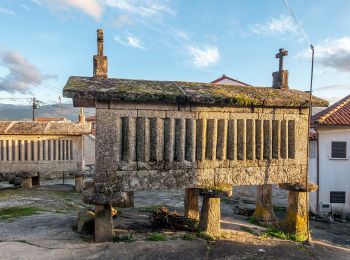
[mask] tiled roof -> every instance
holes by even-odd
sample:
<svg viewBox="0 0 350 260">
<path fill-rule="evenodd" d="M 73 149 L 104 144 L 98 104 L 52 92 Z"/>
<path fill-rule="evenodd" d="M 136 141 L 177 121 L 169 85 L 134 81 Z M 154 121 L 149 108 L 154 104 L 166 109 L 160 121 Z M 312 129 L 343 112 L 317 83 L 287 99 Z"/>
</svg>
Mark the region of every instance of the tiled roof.
<svg viewBox="0 0 350 260">
<path fill-rule="evenodd" d="M 93 115 L 88 117 L 85 119 L 89 122 L 92 121 L 96 121 L 96 115 Z"/>
<path fill-rule="evenodd" d="M 320 125 L 350 125 L 350 95 L 349 95 L 337 102 L 331 106 L 323 110 L 312 117 L 312 120 L 313 124 Z"/>
<path fill-rule="evenodd" d="M 304 92 L 290 89 L 286 90 L 276 89 L 269 87 L 238 86 L 236 85 L 218 84 L 194 82 L 166 81 L 159 81 L 139 80 L 112 78 L 82 77 L 72 76 L 68 81 L 64 88 L 63 92 L 64 96 L 79 99 L 115 100 L 139 102 L 158 102 L 188 104 L 218 105 L 237 106 L 253 106 L 276 107 L 308 107 L 309 99 L 309 94 Z M 312 106 L 329 106 L 327 101 L 313 96 Z"/>
<path fill-rule="evenodd" d="M 34 121 L 41 122 L 45 122 L 60 121 L 65 121 L 65 118 L 51 117 L 38 117 L 34 119 L 36 120 Z"/>
<path fill-rule="evenodd" d="M 209 83 L 219 83 L 221 81 L 227 79 L 225 80 L 229 80 L 233 82 L 231 83 L 237 83 L 237 85 L 250 86 L 249 84 L 243 82 L 236 79 L 234 79 L 225 75 L 224 73 L 221 77 Z"/>
</svg>

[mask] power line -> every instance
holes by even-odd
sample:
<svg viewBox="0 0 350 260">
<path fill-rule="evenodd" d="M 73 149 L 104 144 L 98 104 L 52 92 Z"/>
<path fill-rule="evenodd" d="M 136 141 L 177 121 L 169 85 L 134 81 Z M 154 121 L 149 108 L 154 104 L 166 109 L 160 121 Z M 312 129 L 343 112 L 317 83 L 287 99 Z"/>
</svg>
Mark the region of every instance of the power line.
<svg viewBox="0 0 350 260">
<path fill-rule="evenodd" d="M 295 24 L 296 24 L 299 29 L 299 30 L 307 41 L 309 45 L 312 45 L 310 39 L 301 25 L 301 24 L 298 20 L 292 9 L 289 5 L 288 1 L 287 0 L 283 0 L 283 1 L 285 5 L 289 11 L 290 14 L 293 19 Z"/>
</svg>

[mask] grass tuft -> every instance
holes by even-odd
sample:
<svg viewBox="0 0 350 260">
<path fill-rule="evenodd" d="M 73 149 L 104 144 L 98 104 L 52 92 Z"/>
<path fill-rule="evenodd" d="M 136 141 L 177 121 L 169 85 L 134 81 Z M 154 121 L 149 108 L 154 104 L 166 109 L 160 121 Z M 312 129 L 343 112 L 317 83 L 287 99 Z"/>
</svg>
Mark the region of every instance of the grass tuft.
<svg viewBox="0 0 350 260">
<path fill-rule="evenodd" d="M 192 241 L 196 239 L 196 236 L 193 234 L 184 234 L 181 238 L 184 240 L 188 241 Z"/>
<path fill-rule="evenodd" d="M 208 241 L 215 241 L 216 239 L 215 237 L 203 231 L 201 231 L 199 230 L 196 234 L 198 238 L 200 238 L 204 239 Z"/>
<path fill-rule="evenodd" d="M 120 236 L 116 236 L 113 238 L 113 242 L 134 242 L 135 240 L 132 235 L 132 234 L 128 235 Z"/>
<path fill-rule="evenodd" d="M 25 216 L 29 216 L 40 213 L 41 210 L 37 208 L 33 207 L 25 206 L 27 207 L 14 206 L 16 207 L 1 208 L 0 211 L 0 219 L 5 220 L 10 220 L 19 217 Z"/>
<path fill-rule="evenodd" d="M 147 240 L 152 241 L 165 241 L 166 239 L 165 235 L 161 233 L 157 232 L 154 232 L 147 236 Z"/>
<path fill-rule="evenodd" d="M 263 237 L 268 237 L 266 236 L 275 237 L 284 240 L 289 240 L 298 242 L 302 242 L 306 240 L 307 239 L 303 236 L 300 236 L 288 233 L 278 230 L 275 228 L 269 228 L 263 233 Z"/>
</svg>

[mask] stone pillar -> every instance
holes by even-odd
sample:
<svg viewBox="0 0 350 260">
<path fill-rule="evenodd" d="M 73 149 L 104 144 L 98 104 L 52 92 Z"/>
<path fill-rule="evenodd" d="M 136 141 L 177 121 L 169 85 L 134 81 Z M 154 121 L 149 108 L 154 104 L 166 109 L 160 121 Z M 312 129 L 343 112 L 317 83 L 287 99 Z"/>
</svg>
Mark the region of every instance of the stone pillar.
<svg viewBox="0 0 350 260">
<path fill-rule="evenodd" d="M 95 241 L 97 242 L 101 242 L 110 241 L 114 236 L 114 229 L 112 215 L 112 206 L 109 204 L 105 204 L 103 205 L 95 205 Z"/>
<path fill-rule="evenodd" d="M 282 222 L 282 227 L 285 231 L 293 234 L 300 240 L 306 240 L 308 237 L 308 228 L 307 224 L 308 218 L 308 212 L 306 200 L 308 195 L 307 192 L 303 192 L 289 191 L 288 200 L 288 205 L 287 214 L 286 218 Z"/>
<path fill-rule="evenodd" d="M 293 183 L 291 184 L 280 184 L 279 187 L 285 189 L 289 191 L 288 200 L 288 206 L 286 218 L 281 221 L 280 226 L 283 230 L 289 233 L 294 234 L 299 241 L 303 241 L 309 239 L 308 216 L 308 192 L 312 192 L 317 190 L 318 186 L 310 182 L 306 190 L 305 184 L 299 183 Z"/>
<path fill-rule="evenodd" d="M 256 207 L 255 211 L 253 215 L 255 219 L 261 222 L 270 223 L 275 221 L 275 218 L 273 210 L 272 195 L 272 185 L 259 185 L 258 187 L 257 185 L 256 203 Z"/>
<path fill-rule="evenodd" d="M 200 216 L 200 229 L 213 236 L 219 236 L 220 234 L 220 198 L 214 198 L 209 195 L 203 195 L 203 203 Z"/>
<path fill-rule="evenodd" d="M 199 220 L 199 206 L 198 202 L 199 196 L 199 192 L 197 189 L 189 188 L 187 189 L 185 189 L 185 197 L 184 201 L 185 213 L 185 217 L 191 218 L 194 219 Z"/>
<path fill-rule="evenodd" d="M 32 187 L 32 177 L 24 177 L 22 178 L 22 182 L 21 184 L 23 189 L 31 189 Z"/>
<path fill-rule="evenodd" d="M 78 192 L 82 192 L 83 190 L 83 177 L 82 175 L 80 176 L 75 176 L 75 191 Z"/>
</svg>

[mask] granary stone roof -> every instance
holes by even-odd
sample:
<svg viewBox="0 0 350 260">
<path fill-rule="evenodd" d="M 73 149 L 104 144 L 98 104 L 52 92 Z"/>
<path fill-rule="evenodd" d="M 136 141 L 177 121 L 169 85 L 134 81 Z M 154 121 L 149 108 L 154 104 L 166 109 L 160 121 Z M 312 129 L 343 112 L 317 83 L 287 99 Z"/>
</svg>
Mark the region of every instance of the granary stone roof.
<svg viewBox="0 0 350 260">
<path fill-rule="evenodd" d="M 75 135 L 73 136 L 80 135 L 85 135 L 90 134 L 91 129 L 90 124 L 86 124 L 66 122 L 43 122 L 21 121 L 0 121 L 0 135 Z"/>
<path fill-rule="evenodd" d="M 341 125 L 345 126 L 345 125 L 349 126 L 350 124 L 350 95 L 346 96 L 346 97 L 327 108 L 321 111 L 313 116 L 312 119 L 313 124 L 322 125 Z"/>
<path fill-rule="evenodd" d="M 83 99 L 86 98 L 102 100 L 115 100 L 139 102 L 155 102 L 192 104 L 242 106 L 293 107 L 308 107 L 308 102 L 309 94 L 302 91 L 288 89 L 288 90 L 275 89 L 271 87 L 236 86 L 232 85 L 192 82 L 172 81 L 155 81 L 94 77 L 87 77 L 71 76 L 63 89 L 63 95 L 67 97 Z M 328 106 L 328 101 L 313 96 L 313 106 Z"/>
</svg>

